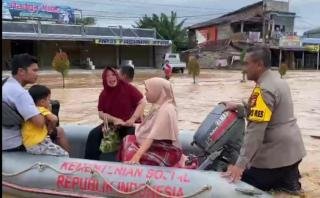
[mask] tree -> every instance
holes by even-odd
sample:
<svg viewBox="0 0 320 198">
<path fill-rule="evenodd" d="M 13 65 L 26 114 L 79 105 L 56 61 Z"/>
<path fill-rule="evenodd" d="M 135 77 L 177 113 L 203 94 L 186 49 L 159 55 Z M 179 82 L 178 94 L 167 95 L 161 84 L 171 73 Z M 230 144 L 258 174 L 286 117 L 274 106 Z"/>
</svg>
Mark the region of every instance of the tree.
<svg viewBox="0 0 320 198">
<path fill-rule="evenodd" d="M 279 73 L 281 76 L 281 78 L 285 75 L 288 68 L 288 65 L 286 63 L 282 63 L 279 68 Z"/>
<path fill-rule="evenodd" d="M 54 57 L 52 62 L 52 66 L 57 72 L 61 73 L 63 80 L 63 88 L 65 88 L 65 77 L 67 76 L 70 65 L 69 58 L 68 60 L 68 55 L 60 49 L 60 51 L 56 53 L 55 57 Z"/>
<path fill-rule="evenodd" d="M 195 85 L 195 81 L 196 75 L 197 77 L 200 73 L 200 68 L 197 58 L 198 57 L 190 56 L 189 59 L 187 66 L 189 75 L 191 74 L 193 78 L 193 82 Z"/>
<path fill-rule="evenodd" d="M 177 20 L 177 16 L 176 12 L 171 11 L 171 15 L 169 16 L 163 13 L 160 14 L 160 16 L 153 14 L 150 16 L 145 15 L 144 17 L 140 18 L 135 27 L 140 28 L 155 28 L 157 32 L 158 33 L 157 38 L 163 39 L 172 40 L 173 44 L 172 47 L 174 52 L 175 51 L 180 51 L 188 48 L 188 40 L 186 28 L 183 28 L 183 25 L 186 19 L 183 19 L 179 24 Z"/>
<path fill-rule="evenodd" d="M 76 20 L 76 24 L 79 25 L 83 25 L 81 24 L 86 25 L 93 25 L 97 22 L 96 21 L 94 17 L 85 17 L 81 19 L 82 18 L 77 17 Z"/>
<path fill-rule="evenodd" d="M 241 82 L 245 82 L 246 80 L 246 72 L 243 67 L 245 55 L 246 55 L 247 49 L 243 49 L 241 52 L 240 57 L 240 62 L 242 66 L 242 78 Z"/>
</svg>

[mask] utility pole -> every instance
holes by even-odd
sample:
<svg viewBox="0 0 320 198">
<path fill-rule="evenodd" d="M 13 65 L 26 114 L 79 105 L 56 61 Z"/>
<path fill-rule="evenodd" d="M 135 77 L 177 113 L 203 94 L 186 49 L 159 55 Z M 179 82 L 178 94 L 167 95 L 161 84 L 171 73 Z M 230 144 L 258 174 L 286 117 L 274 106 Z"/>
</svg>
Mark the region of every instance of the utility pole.
<svg viewBox="0 0 320 198">
<path fill-rule="evenodd" d="M 80 12 L 80 19 L 81 25 L 81 29 L 83 36 L 85 33 L 84 24 L 82 10 L 80 9 L 75 9 L 75 10 Z M 76 22 L 75 20 L 75 24 L 78 24 Z"/>
<path fill-rule="evenodd" d="M 83 17 L 82 10 L 78 9 L 74 9 L 75 11 L 79 11 L 80 13 L 80 19 L 82 23 L 83 21 Z M 76 16 L 75 19 L 76 20 Z M 76 23 L 76 21 L 74 22 Z"/>
<path fill-rule="evenodd" d="M 265 44 L 265 34 L 266 30 L 265 23 L 266 20 L 265 19 L 266 2 L 266 0 L 262 0 L 262 5 L 263 3 L 262 8 L 262 15 L 263 19 L 262 26 L 263 24 L 262 29 L 262 36 L 263 44 Z"/>
</svg>

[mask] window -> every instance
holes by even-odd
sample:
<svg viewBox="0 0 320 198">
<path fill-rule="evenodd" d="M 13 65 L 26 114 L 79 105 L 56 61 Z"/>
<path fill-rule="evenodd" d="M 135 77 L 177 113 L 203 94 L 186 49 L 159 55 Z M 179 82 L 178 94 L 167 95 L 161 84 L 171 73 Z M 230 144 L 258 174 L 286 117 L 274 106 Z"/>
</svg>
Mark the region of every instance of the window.
<svg viewBox="0 0 320 198">
<path fill-rule="evenodd" d="M 176 55 L 169 55 L 169 58 L 177 58 Z"/>
</svg>

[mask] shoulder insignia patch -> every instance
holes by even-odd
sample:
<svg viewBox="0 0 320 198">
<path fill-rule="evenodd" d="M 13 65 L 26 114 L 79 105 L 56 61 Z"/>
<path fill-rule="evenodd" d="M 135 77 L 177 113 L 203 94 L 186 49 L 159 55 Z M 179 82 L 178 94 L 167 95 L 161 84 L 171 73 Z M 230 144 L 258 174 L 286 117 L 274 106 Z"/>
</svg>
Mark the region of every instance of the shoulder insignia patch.
<svg viewBox="0 0 320 198">
<path fill-rule="evenodd" d="M 255 87 L 249 99 L 249 110 L 248 119 L 249 121 L 258 122 L 266 122 L 270 121 L 272 113 L 268 106 L 266 104 L 262 96 L 262 92 L 260 87 Z"/>
</svg>

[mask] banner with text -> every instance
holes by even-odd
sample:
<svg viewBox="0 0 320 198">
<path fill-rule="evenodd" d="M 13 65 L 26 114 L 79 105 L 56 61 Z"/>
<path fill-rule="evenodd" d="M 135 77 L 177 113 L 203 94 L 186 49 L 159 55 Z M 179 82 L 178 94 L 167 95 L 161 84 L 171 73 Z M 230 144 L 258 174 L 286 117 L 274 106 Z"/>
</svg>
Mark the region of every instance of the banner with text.
<svg viewBox="0 0 320 198">
<path fill-rule="evenodd" d="M 54 21 L 58 23 L 69 24 L 74 24 L 75 20 L 74 9 L 68 6 L 62 6 L 50 5 L 45 3 L 41 1 L 35 1 L 13 0 L 4 0 L 2 3 L 2 15 L 3 19 L 12 20 L 35 20 L 50 21 Z"/>
<path fill-rule="evenodd" d="M 169 46 L 171 45 L 171 41 L 169 40 L 150 40 L 140 39 L 122 38 L 110 38 L 108 39 L 95 39 L 95 43 L 97 44 L 101 44 L 118 45 L 144 45 L 161 46 Z"/>
</svg>

